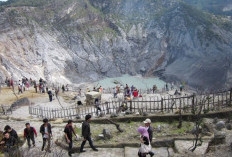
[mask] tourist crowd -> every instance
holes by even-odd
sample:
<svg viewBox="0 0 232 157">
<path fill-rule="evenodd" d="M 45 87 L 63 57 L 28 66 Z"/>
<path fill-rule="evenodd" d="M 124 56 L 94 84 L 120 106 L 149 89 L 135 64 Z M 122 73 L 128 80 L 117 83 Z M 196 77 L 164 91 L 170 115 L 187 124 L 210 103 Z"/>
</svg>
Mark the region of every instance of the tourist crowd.
<svg viewBox="0 0 232 157">
<path fill-rule="evenodd" d="M 155 155 L 153 154 L 151 144 L 153 136 L 153 129 L 151 126 L 151 120 L 147 118 L 144 122 L 144 126 L 140 126 L 137 131 L 141 134 L 140 141 L 140 147 L 138 152 L 138 156 L 141 157 L 145 157 L 149 154 L 151 156 Z M 0 144 L 4 149 L 5 156 L 15 156 L 15 154 L 19 152 L 19 146 L 20 140 L 17 133 L 11 126 L 7 125 L 6 125 L 4 129 L 3 137 L 1 141 L 0 140 Z M 53 135 L 52 131 L 52 127 L 50 123 L 49 124 L 48 119 L 44 119 L 39 131 L 40 131 L 42 138 L 42 142 L 43 140 L 41 151 L 51 152 L 51 140 Z M 86 143 L 86 141 L 88 141 L 90 146 L 94 151 L 98 151 L 98 150 L 93 144 L 93 142 L 91 136 L 90 124 L 91 120 L 91 115 L 86 115 L 85 120 L 82 124 L 82 142 L 80 148 L 80 153 L 81 153 L 85 152 L 84 147 Z M 66 141 L 68 145 L 68 155 L 72 157 L 73 151 L 72 152 L 73 145 L 73 136 L 74 134 L 77 140 L 79 136 L 77 135 L 75 130 L 73 126 L 73 121 L 71 120 L 70 119 L 64 128 L 64 136 Z M 37 137 L 37 132 L 35 128 L 30 125 L 30 123 L 26 123 L 23 135 L 24 135 L 24 141 L 25 139 L 30 150 L 31 146 L 31 141 L 34 148 L 36 146 L 35 137 Z"/>
</svg>

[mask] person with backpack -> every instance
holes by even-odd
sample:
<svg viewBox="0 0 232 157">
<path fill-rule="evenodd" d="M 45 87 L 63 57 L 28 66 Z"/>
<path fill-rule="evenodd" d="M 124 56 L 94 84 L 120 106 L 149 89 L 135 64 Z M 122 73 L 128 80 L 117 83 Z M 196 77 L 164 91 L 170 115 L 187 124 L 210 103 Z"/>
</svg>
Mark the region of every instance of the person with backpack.
<svg viewBox="0 0 232 157">
<path fill-rule="evenodd" d="M 34 137 L 35 135 L 37 138 L 37 133 L 35 129 L 35 128 L 30 126 L 30 123 L 27 123 L 25 124 L 26 128 L 24 130 L 24 137 L 27 141 L 29 149 L 31 146 L 30 142 L 31 140 L 34 148 L 35 146 L 35 137 Z"/>
<path fill-rule="evenodd" d="M 52 124 L 48 123 L 48 119 L 44 119 L 43 121 L 44 125 L 43 123 L 40 128 L 40 132 L 42 135 L 43 140 L 42 151 L 44 151 L 44 148 L 46 144 L 47 141 L 48 143 L 46 151 L 51 152 L 50 149 L 51 140 L 52 134 L 51 125 Z"/>
<path fill-rule="evenodd" d="M 76 137 L 77 139 L 78 137 L 75 132 L 73 126 L 73 121 L 71 120 L 69 120 L 67 125 L 66 125 L 64 130 L 66 142 L 69 144 L 69 148 L 68 155 L 71 156 L 72 152 L 71 153 L 73 145 L 72 135 L 73 133 Z"/>
</svg>

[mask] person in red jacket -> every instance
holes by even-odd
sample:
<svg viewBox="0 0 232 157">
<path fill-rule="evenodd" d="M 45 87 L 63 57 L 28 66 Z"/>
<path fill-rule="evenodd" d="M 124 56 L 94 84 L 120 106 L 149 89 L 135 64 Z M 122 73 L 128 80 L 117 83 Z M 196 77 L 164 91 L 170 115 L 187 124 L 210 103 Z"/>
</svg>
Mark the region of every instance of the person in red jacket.
<svg viewBox="0 0 232 157">
<path fill-rule="evenodd" d="M 136 88 L 133 92 L 133 96 L 136 97 L 138 97 L 138 90 Z"/>
<path fill-rule="evenodd" d="M 28 145 L 29 149 L 31 147 L 30 140 L 31 140 L 34 147 L 35 147 L 35 140 L 34 136 L 35 136 L 37 137 L 37 133 L 35 129 L 35 128 L 30 126 L 30 123 L 27 123 L 25 124 L 26 128 L 24 130 L 24 138 L 28 139 L 27 140 Z"/>
</svg>

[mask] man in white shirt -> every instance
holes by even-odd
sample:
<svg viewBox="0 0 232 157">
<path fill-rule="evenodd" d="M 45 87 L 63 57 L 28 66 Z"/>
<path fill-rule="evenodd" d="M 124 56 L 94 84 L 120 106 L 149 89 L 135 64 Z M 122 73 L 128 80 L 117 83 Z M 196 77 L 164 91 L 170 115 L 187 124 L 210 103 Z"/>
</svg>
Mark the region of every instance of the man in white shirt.
<svg viewBox="0 0 232 157">
<path fill-rule="evenodd" d="M 50 146 L 52 134 L 51 126 L 49 122 L 48 124 L 48 119 L 45 119 L 43 120 L 44 124 L 42 124 L 40 128 L 40 132 L 42 135 L 43 140 L 42 151 L 43 151 L 46 144 L 46 141 L 48 141 L 47 149 L 46 150 L 47 152 L 51 152 L 50 150 Z"/>
</svg>

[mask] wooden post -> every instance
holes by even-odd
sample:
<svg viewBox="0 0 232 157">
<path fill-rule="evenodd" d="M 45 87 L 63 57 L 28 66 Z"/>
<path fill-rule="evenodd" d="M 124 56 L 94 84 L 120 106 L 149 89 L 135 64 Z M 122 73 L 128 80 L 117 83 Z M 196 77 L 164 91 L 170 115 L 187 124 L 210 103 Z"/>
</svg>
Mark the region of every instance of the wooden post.
<svg viewBox="0 0 232 157">
<path fill-rule="evenodd" d="M 161 111 L 163 114 L 163 98 L 161 98 Z"/>
<path fill-rule="evenodd" d="M 230 99 L 229 102 L 230 100 L 229 104 L 231 107 L 232 103 L 232 87 L 230 90 Z"/>
<path fill-rule="evenodd" d="M 215 96 L 213 92 L 213 110 L 215 110 Z"/>
<path fill-rule="evenodd" d="M 223 91 L 221 95 L 222 97 L 222 106 L 221 106 L 222 108 L 224 104 L 224 100 L 223 96 L 224 98 Z"/>
<path fill-rule="evenodd" d="M 150 99 L 150 114 L 152 112 L 151 109 L 151 96 Z"/>
<path fill-rule="evenodd" d="M 130 100 L 130 110 L 132 113 L 132 100 Z"/>
<path fill-rule="evenodd" d="M 106 102 L 106 106 L 107 114 L 109 114 L 109 104 L 110 103 Z"/>
</svg>

